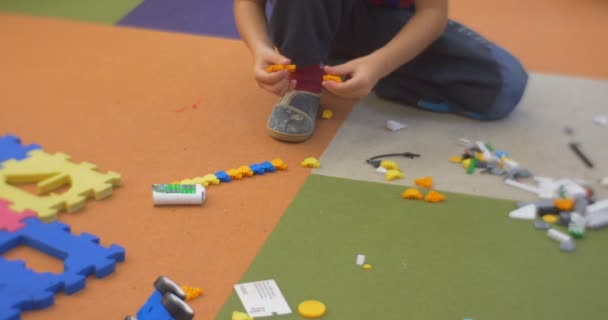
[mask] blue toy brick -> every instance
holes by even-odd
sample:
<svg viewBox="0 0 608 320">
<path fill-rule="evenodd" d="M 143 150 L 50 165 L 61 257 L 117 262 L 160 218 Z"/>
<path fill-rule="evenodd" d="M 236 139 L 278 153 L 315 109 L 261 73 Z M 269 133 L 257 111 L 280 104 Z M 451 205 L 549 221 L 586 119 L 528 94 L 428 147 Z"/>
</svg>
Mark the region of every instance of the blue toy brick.
<svg viewBox="0 0 608 320">
<path fill-rule="evenodd" d="M 10 261 L 4 258 L 0 257 L 0 311 L 1 319 L 20 320 L 20 314 L 24 311 L 42 309 L 51 306 L 54 302 L 54 296 L 62 287 L 60 279 L 55 275 L 51 273 L 38 273 L 26 267 L 24 261 Z"/>
<path fill-rule="evenodd" d="M 254 173 L 256 175 L 261 175 L 265 173 L 265 171 L 263 167 L 259 164 L 253 164 L 249 166 L 251 167 L 250 168 Z"/>
<path fill-rule="evenodd" d="M 261 168 L 266 172 L 275 172 L 276 170 L 276 169 L 272 164 L 271 162 L 267 161 L 260 163 Z"/>
<path fill-rule="evenodd" d="M 173 318 L 162 304 L 162 296 L 159 291 L 155 290 L 153 293 L 145 303 L 140 309 L 137 314 L 137 320 L 172 320 Z"/>
<path fill-rule="evenodd" d="M 215 173 L 215 175 L 220 181 L 221 182 L 230 182 L 231 180 L 230 176 L 224 171 L 219 171 Z"/>
<path fill-rule="evenodd" d="M 504 151 L 496 151 L 495 153 L 496 157 L 500 158 L 499 159 L 503 157 L 503 156 L 508 157 L 509 155 L 509 153 Z"/>
<path fill-rule="evenodd" d="M 20 160 L 24 159 L 28 157 L 28 152 L 37 149 L 41 149 L 41 145 L 33 144 L 27 146 L 23 146 L 19 137 L 10 134 L 8 135 L 0 136 L 0 168 L 2 162 L 6 161 L 11 159 Z"/>
</svg>

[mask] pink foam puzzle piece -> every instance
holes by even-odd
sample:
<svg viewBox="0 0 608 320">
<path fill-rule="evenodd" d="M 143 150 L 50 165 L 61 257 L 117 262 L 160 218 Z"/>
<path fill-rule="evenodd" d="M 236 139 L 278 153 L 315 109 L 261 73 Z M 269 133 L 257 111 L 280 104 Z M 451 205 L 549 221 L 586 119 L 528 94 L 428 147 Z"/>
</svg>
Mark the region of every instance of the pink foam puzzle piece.
<svg viewBox="0 0 608 320">
<path fill-rule="evenodd" d="M 24 227 L 26 225 L 21 221 L 27 218 L 33 217 L 37 217 L 36 213 L 30 210 L 27 210 L 21 213 L 15 212 L 9 208 L 10 203 L 6 200 L 0 199 L 0 232 L 4 230 L 9 232 L 13 232 L 18 230 Z"/>
</svg>

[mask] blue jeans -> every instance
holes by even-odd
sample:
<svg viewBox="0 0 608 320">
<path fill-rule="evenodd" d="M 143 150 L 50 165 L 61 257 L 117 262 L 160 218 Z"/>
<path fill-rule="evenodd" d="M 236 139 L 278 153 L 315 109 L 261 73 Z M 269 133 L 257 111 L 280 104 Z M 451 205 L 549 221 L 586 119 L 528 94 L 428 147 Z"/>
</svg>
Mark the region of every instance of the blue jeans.
<svg viewBox="0 0 608 320">
<path fill-rule="evenodd" d="M 519 61 L 507 51 L 457 22 L 450 20 L 443 34 L 419 55 L 378 82 L 373 91 L 381 98 L 436 112 L 449 112 L 475 119 L 488 121 L 502 119 L 511 113 L 520 102 L 528 82 L 528 74 Z M 309 65 L 354 59 L 368 54 L 380 48 L 390 41 L 414 15 L 415 9 L 398 9 L 370 6 L 363 0 L 279 0 L 274 3 L 270 19 L 270 30 L 273 41 L 282 54 L 290 58 L 296 65 Z"/>
</svg>

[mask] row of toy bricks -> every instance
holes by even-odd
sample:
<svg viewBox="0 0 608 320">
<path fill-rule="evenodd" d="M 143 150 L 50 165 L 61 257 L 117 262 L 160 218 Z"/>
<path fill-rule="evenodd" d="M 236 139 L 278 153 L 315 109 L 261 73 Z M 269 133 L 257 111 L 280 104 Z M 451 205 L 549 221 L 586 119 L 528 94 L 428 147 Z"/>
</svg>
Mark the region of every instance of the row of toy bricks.
<svg viewBox="0 0 608 320">
<path fill-rule="evenodd" d="M 274 172 L 278 170 L 287 170 L 287 165 L 281 158 L 276 158 L 270 161 L 265 161 L 261 163 L 255 163 L 249 166 L 243 165 L 237 168 L 232 168 L 225 171 L 219 171 L 213 174 L 208 174 L 204 176 L 191 179 L 186 179 L 179 181 L 174 181 L 175 184 L 181 183 L 182 184 L 200 184 L 206 187 L 210 185 L 216 185 L 222 182 L 228 182 L 241 179 L 245 177 L 251 177 L 255 175 L 261 175 L 265 173 Z"/>
</svg>

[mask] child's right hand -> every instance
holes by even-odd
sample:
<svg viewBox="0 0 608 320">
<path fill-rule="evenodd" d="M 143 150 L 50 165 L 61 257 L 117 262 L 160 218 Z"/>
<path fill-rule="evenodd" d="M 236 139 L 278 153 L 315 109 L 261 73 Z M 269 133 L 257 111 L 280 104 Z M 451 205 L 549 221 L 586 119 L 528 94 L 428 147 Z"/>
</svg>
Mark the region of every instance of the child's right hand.
<svg viewBox="0 0 608 320">
<path fill-rule="evenodd" d="M 272 65 L 286 65 L 291 63 L 290 59 L 288 59 L 269 47 L 264 47 L 256 52 L 254 58 L 255 62 L 254 67 L 254 73 L 255 79 L 260 87 L 279 96 L 282 96 L 289 91 L 294 89 L 297 81 L 289 79 L 289 72 L 286 70 L 275 72 L 270 72 L 266 71 L 266 68 Z"/>
</svg>

